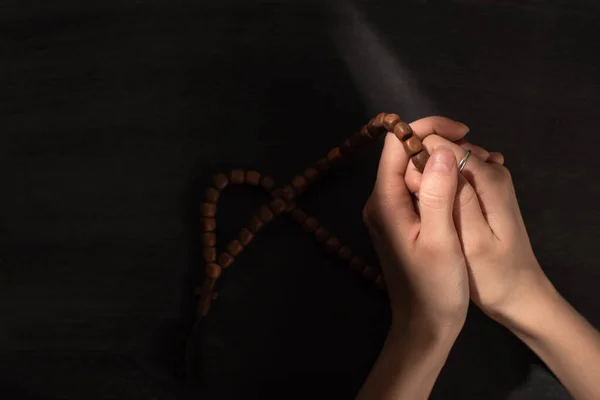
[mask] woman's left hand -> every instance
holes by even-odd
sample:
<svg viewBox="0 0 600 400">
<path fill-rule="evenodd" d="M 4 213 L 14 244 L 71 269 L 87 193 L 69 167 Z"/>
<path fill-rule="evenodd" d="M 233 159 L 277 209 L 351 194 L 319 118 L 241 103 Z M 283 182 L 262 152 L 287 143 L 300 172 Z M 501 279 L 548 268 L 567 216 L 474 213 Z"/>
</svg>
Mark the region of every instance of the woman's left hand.
<svg viewBox="0 0 600 400">
<path fill-rule="evenodd" d="M 454 153 L 446 148 L 437 149 L 431 156 L 423 173 L 420 189 L 419 200 L 414 199 L 405 184 L 404 175 L 410 161 L 400 141 L 393 134 L 387 133 L 374 189 L 363 211 L 363 218 L 367 226 L 380 259 L 393 313 L 393 325 L 401 325 L 405 329 L 409 327 L 435 333 L 448 330 L 457 335 L 464 323 L 469 303 L 469 288 L 466 264 L 453 220 L 453 209 L 458 183 L 458 169 Z M 429 117 L 410 123 L 415 135 L 422 139 L 434 133 L 451 141 L 462 139 L 469 129 L 462 124 L 442 117 Z"/>
</svg>

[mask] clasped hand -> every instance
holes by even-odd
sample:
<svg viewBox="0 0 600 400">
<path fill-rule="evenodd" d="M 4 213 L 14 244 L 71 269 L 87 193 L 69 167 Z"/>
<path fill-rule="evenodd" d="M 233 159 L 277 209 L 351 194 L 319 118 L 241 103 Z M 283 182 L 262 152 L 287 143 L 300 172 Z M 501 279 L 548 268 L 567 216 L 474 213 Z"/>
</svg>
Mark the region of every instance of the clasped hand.
<svg viewBox="0 0 600 400">
<path fill-rule="evenodd" d="M 418 172 L 407 155 L 400 141 L 391 132 L 387 135 L 373 192 L 363 210 L 363 217 L 380 259 L 391 303 L 394 323 L 403 325 L 414 324 L 434 330 L 451 328 L 459 331 L 464 322 L 470 298 L 488 315 L 497 319 L 508 313 L 536 288 L 543 289 L 546 279 L 533 253 L 519 209 L 510 173 L 505 167 L 502 154 L 489 152 L 464 140 L 469 128 L 462 124 L 442 117 L 429 117 L 410 123 L 415 135 L 420 137 L 431 156 L 423 173 Z M 467 151 L 471 150 L 471 156 L 460 174 L 457 165 Z"/>
</svg>

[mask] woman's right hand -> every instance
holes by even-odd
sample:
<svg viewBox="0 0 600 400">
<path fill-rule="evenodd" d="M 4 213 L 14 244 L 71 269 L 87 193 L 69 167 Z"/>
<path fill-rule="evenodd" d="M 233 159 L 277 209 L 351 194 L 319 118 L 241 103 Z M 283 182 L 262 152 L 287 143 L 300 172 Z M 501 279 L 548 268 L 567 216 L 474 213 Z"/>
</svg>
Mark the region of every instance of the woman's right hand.
<svg viewBox="0 0 600 400">
<path fill-rule="evenodd" d="M 503 167 L 504 157 L 498 153 L 489 153 L 483 149 L 466 142 L 453 143 L 437 135 L 431 135 L 424 138 L 423 145 L 431 155 L 440 146 L 447 146 L 453 151 L 458 162 L 463 158 L 467 149 L 471 149 L 472 153 L 459 177 L 459 184 L 454 211 L 454 220 L 468 267 L 471 293 L 471 299 L 489 316 L 502 323 L 516 311 L 523 312 L 525 306 L 538 298 L 553 292 L 553 288 L 540 266 L 534 254 L 520 211 L 511 176 L 507 168 Z M 421 173 L 410 163 L 405 178 L 408 189 L 413 193 L 418 193 L 421 181 Z"/>
</svg>

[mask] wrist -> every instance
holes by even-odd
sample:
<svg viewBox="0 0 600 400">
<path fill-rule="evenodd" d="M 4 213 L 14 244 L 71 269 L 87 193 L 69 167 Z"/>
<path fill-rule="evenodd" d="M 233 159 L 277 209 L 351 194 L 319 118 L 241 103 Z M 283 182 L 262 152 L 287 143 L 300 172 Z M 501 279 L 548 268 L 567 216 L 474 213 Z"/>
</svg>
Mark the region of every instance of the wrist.
<svg viewBox="0 0 600 400">
<path fill-rule="evenodd" d="M 447 321 L 433 320 L 424 316 L 405 318 L 394 317 L 392 323 L 390 330 L 390 336 L 401 338 L 408 343 L 421 344 L 425 346 L 436 345 L 453 344 L 462 329 L 465 319 Z"/>
<path fill-rule="evenodd" d="M 537 285 L 529 285 L 529 290 L 525 290 L 522 294 L 516 296 L 500 308 L 489 314 L 490 317 L 515 333 L 532 334 L 536 327 L 544 324 L 544 320 L 559 303 L 562 298 L 548 278 L 544 274 L 543 279 L 537 280 Z"/>
</svg>

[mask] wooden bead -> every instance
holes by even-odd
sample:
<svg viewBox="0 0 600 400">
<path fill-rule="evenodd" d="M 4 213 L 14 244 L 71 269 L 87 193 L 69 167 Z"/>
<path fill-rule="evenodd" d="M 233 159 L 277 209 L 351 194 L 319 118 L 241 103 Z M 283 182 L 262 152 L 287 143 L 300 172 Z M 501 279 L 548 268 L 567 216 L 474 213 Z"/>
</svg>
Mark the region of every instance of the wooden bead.
<svg viewBox="0 0 600 400">
<path fill-rule="evenodd" d="M 203 232 L 212 232 L 216 230 L 216 219 L 214 218 L 202 218 L 201 221 L 201 228 Z"/>
<path fill-rule="evenodd" d="M 261 180 L 261 185 L 265 190 L 269 191 L 273 190 L 273 189 L 275 185 L 273 179 L 269 177 L 263 177 Z"/>
<path fill-rule="evenodd" d="M 288 201 L 289 201 L 293 200 L 296 196 L 296 190 L 290 185 L 286 185 L 283 189 L 283 198 Z"/>
<path fill-rule="evenodd" d="M 212 187 L 210 187 L 206 189 L 205 195 L 207 202 L 214 203 L 216 204 L 220 196 L 220 192 L 216 189 Z"/>
<path fill-rule="evenodd" d="M 362 272 L 362 276 L 366 279 L 370 281 L 375 281 L 377 278 L 378 272 L 374 267 L 370 265 L 366 265 Z"/>
<path fill-rule="evenodd" d="M 402 143 L 407 154 L 411 157 L 417 154 L 423 150 L 423 146 L 421 140 L 417 136 L 413 136 L 411 137 Z"/>
<path fill-rule="evenodd" d="M 373 138 L 369 132 L 368 129 L 368 125 L 364 125 L 359 132 L 359 135 L 362 137 L 365 142 L 370 142 Z"/>
<path fill-rule="evenodd" d="M 241 253 L 244 247 L 243 246 L 238 240 L 232 240 L 227 246 L 227 253 L 235 257 Z"/>
<path fill-rule="evenodd" d="M 268 222 L 273 219 L 274 215 L 273 214 L 267 205 L 264 205 L 260 207 L 259 211 L 259 215 L 260 219 L 264 222 Z"/>
<path fill-rule="evenodd" d="M 248 171 L 246 174 L 246 183 L 252 185 L 257 186 L 260 184 L 260 180 L 261 176 L 259 172 L 255 171 Z"/>
<path fill-rule="evenodd" d="M 217 173 L 219 174 L 214 175 L 213 180 L 215 186 L 218 190 L 222 190 L 226 188 L 229 183 L 229 179 L 226 174 L 221 173 Z"/>
<path fill-rule="evenodd" d="M 218 279 L 221 274 L 222 270 L 221 266 L 215 263 L 208 263 L 205 268 L 206 276 L 213 279 Z"/>
<path fill-rule="evenodd" d="M 322 173 L 327 171 L 330 167 L 330 163 L 328 159 L 326 158 L 322 158 L 316 162 L 316 169 Z"/>
<path fill-rule="evenodd" d="M 351 249 L 347 246 L 343 246 L 339 249 L 338 254 L 338 256 L 343 260 L 349 262 L 352 260 L 353 254 Z"/>
<path fill-rule="evenodd" d="M 387 114 L 382 112 L 383 113 L 379 113 L 373 120 L 373 125 L 376 127 L 381 128 L 385 128 L 384 124 L 384 120 Z"/>
<path fill-rule="evenodd" d="M 348 156 L 355 152 L 356 148 L 352 143 L 351 139 L 346 139 L 340 147 L 340 151 L 343 157 L 344 156 Z"/>
<path fill-rule="evenodd" d="M 422 173 L 424 170 L 429 158 L 429 154 L 428 153 L 425 149 L 419 153 L 411 158 L 412 161 L 417 170 Z"/>
<path fill-rule="evenodd" d="M 393 131 L 396 136 L 399 140 L 404 141 L 406 140 L 413 135 L 413 132 L 410 126 L 406 123 L 402 121 L 401 121 L 395 125 Z"/>
<path fill-rule="evenodd" d="M 339 249 L 341 245 L 340 240 L 334 237 L 330 237 L 325 243 L 325 250 L 329 253 L 333 254 L 337 252 L 338 252 Z"/>
<path fill-rule="evenodd" d="M 305 191 L 308 185 L 308 183 L 307 179 L 303 176 L 298 175 L 294 177 L 292 181 L 292 185 L 296 191 L 296 192 L 301 193 Z"/>
<path fill-rule="evenodd" d="M 306 220 L 308 217 L 306 213 L 302 210 L 297 208 L 292 213 L 292 218 L 297 222 L 301 224 L 303 224 Z"/>
<path fill-rule="evenodd" d="M 361 257 L 357 256 L 355 256 L 350 262 L 350 269 L 354 271 L 361 271 L 363 268 L 365 264 L 363 259 Z"/>
<path fill-rule="evenodd" d="M 263 227 L 264 223 L 257 215 L 253 215 L 250 220 L 247 226 L 248 230 L 252 233 L 255 234 Z"/>
<path fill-rule="evenodd" d="M 208 246 L 212 247 L 216 246 L 216 234 L 213 232 L 204 232 L 202 235 L 202 242 L 203 246 Z"/>
<path fill-rule="evenodd" d="M 315 232 L 315 238 L 316 238 L 318 242 L 325 242 L 329 239 L 330 235 L 330 234 L 327 229 L 321 226 Z"/>
<path fill-rule="evenodd" d="M 311 183 L 317 179 L 319 174 L 318 170 L 315 168 L 310 167 L 304 170 L 304 177 L 306 178 L 309 183 Z"/>
<path fill-rule="evenodd" d="M 372 118 L 367 125 L 367 130 L 371 137 L 375 138 L 379 137 L 382 134 L 386 132 L 386 131 L 385 127 L 381 126 L 376 126 L 375 123 L 375 118 Z"/>
<path fill-rule="evenodd" d="M 227 268 L 232 265 L 234 261 L 234 257 L 230 255 L 230 254 L 226 252 L 223 252 L 219 255 L 218 260 L 218 264 L 223 268 Z"/>
<path fill-rule="evenodd" d="M 309 217 L 304 221 L 303 226 L 303 228 L 306 232 L 311 233 L 315 231 L 318 227 L 319 225 L 317 220 L 313 217 Z"/>
<path fill-rule="evenodd" d="M 334 147 L 336 148 L 331 149 L 327 157 L 331 164 L 334 165 L 338 164 L 341 161 L 342 157 L 339 147 Z"/>
<path fill-rule="evenodd" d="M 295 210 L 296 208 L 296 203 L 293 201 L 289 201 L 286 203 L 287 205 L 285 209 L 285 212 L 291 212 Z"/>
<path fill-rule="evenodd" d="M 216 252 L 216 248 L 214 247 L 205 247 L 203 250 L 203 258 L 205 262 L 215 262 L 216 260 L 217 253 Z"/>
<path fill-rule="evenodd" d="M 212 203 L 205 202 L 201 204 L 201 215 L 204 217 L 214 217 L 216 214 L 216 204 Z"/>
<path fill-rule="evenodd" d="M 285 211 L 287 207 L 287 203 L 280 198 L 275 198 L 269 203 L 269 207 L 271 211 L 272 211 L 274 215 L 279 215 Z"/>
<path fill-rule="evenodd" d="M 232 170 L 230 174 L 230 178 L 232 183 L 235 184 L 243 184 L 245 181 L 245 172 L 242 170 L 236 169 L 238 170 Z"/>
<path fill-rule="evenodd" d="M 395 125 L 401 120 L 399 116 L 397 114 L 391 113 L 393 114 L 388 114 L 384 117 L 383 122 L 384 127 L 387 131 L 392 132 L 394 128 Z"/>
<path fill-rule="evenodd" d="M 239 231 L 238 235 L 238 239 L 243 246 L 246 246 L 253 240 L 254 236 L 248 229 L 244 228 L 243 228 Z"/>
<path fill-rule="evenodd" d="M 362 147 L 369 143 L 371 141 L 371 137 L 367 135 L 367 136 L 364 135 L 362 131 L 357 133 L 350 138 L 350 141 L 353 147 L 358 148 Z"/>
</svg>

